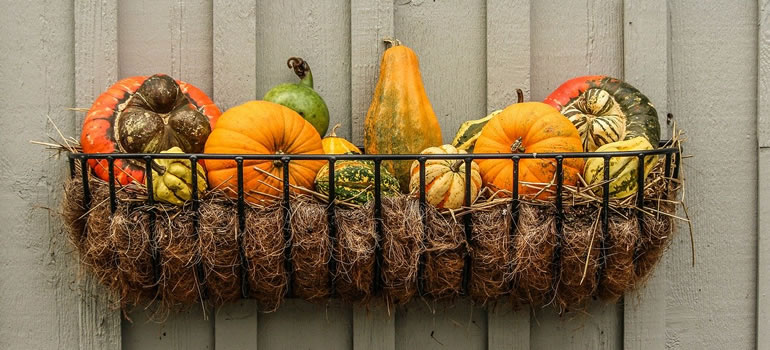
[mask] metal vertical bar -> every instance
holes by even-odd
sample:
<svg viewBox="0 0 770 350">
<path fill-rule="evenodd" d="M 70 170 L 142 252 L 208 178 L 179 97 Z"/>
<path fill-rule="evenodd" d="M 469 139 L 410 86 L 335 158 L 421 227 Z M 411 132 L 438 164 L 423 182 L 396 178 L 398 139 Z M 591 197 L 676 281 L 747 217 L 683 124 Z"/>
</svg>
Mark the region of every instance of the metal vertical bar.
<svg viewBox="0 0 770 350">
<path fill-rule="evenodd" d="M 519 168 L 520 156 L 513 156 L 512 159 L 513 164 L 512 183 L 512 198 L 510 208 L 511 216 L 510 220 L 509 235 L 512 246 L 515 243 L 517 228 L 520 201 L 519 198 L 519 191 L 518 187 L 519 181 Z M 514 287 L 514 280 L 512 278 L 509 285 L 512 291 Z"/>
<path fill-rule="evenodd" d="M 381 187 L 381 159 L 374 159 L 374 213 L 376 237 L 374 277 L 374 295 L 382 289 L 382 278 L 381 274 L 382 262 L 382 245 L 383 235 L 382 210 Z"/>
<path fill-rule="evenodd" d="M 610 161 L 611 157 L 605 156 L 603 160 L 604 162 L 604 166 L 602 194 L 602 201 L 601 218 L 602 238 L 600 241 L 600 263 L 597 272 L 597 281 L 601 281 L 607 258 L 606 253 L 609 246 L 609 211 L 610 171 Z"/>
<path fill-rule="evenodd" d="M 668 153 L 665 155 L 664 172 L 664 176 L 665 178 L 669 178 L 671 174 L 671 155 L 672 154 Z"/>
<path fill-rule="evenodd" d="M 556 216 L 556 243 L 554 249 L 553 263 L 554 269 L 553 267 L 554 272 L 553 279 L 554 286 L 553 290 L 557 291 L 556 284 L 560 279 L 560 275 L 559 262 L 561 258 L 561 251 L 563 239 L 564 210 L 563 205 L 563 156 L 556 156 Z"/>
<path fill-rule="evenodd" d="M 639 153 L 637 157 L 638 164 L 637 169 L 637 196 L 636 200 L 637 210 L 637 217 L 639 225 L 640 232 L 642 232 L 643 226 L 643 221 L 644 215 L 642 210 L 644 206 L 644 196 L 645 178 L 644 174 L 645 168 L 645 158 L 644 153 Z"/>
<path fill-rule="evenodd" d="M 150 248 L 153 277 L 153 284 L 157 291 L 157 288 L 160 278 L 159 254 L 158 250 L 156 234 L 156 212 L 152 209 L 148 211 L 149 219 L 149 230 Z M 153 159 L 149 156 L 144 156 L 145 164 L 145 172 L 147 195 L 148 195 L 147 202 L 151 208 L 155 203 L 154 195 L 153 178 L 152 165 Z"/>
<path fill-rule="evenodd" d="M 81 158 L 81 175 L 83 191 L 83 207 L 86 211 L 90 208 L 91 198 L 91 194 L 89 186 L 89 170 L 88 163 L 86 158 Z"/>
<path fill-rule="evenodd" d="M 675 154 L 675 162 L 673 174 L 673 178 L 675 179 L 679 179 L 680 168 L 681 164 L 681 154 L 678 150 Z"/>
<path fill-rule="evenodd" d="M 284 264 L 287 276 L 287 287 L 286 294 L 288 297 L 292 296 L 292 283 L 293 267 L 291 259 L 292 245 L 292 236 L 290 221 L 291 217 L 290 198 L 290 171 L 289 167 L 290 157 L 282 157 L 281 160 L 282 164 L 283 190 L 282 204 L 283 210 L 283 231 L 285 243 L 284 254 L 285 260 L 285 264 Z"/>
<path fill-rule="evenodd" d="M 114 167 L 114 157 L 110 156 L 107 157 L 108 165 L 109 192 L 110 211 L 113 215 L 117 209 L 116 196 L 115 180 Z"/>
<path fill-rule="evenodd" d="M 192 187 L 191 191 L 192 199 L 193 234 L 195 239 L 199 241 L 199 206 L 200 202 L 198 190 L 198 173 L 197 169 L 198 165 L 198 157 L 193 155 L 189 157 L 191 168 L 191 179 Z M 201 261 L 199 260 L 196 264 L 195 268 L 200 290 L 201 298 L 206 300 L 208 293 L 205 279 L 205 275 Z"/>
<path fill-rule="evenodd" d="M 68 159 L 69 166 L 70 176 L 71 179 L 75 177 L 76 173 L 75 160 L 70 156 Z"/>
<path fill-rule="evenodd" d="M 422 220 L 423 244 L 427 239 L 427 215 L 426 192 L 425 188 L 426 182 L 425 175 L 426 169 L 425 171 L 426 157 L 418 157 L 419 171 L 419 178 L 420 182 L 419 193 L 419 209 Z M 424 296 L 424 280 L 425 258 L 424 254 L 420 254 L 418 261 L 419 261 L 418 265 L 417 286 L 418 295 Z"/>
<path fill-rule="evenodd" d="M 239 258 L 241 262 L 240 267 L 240 279 L 242 298 L 248 298 L 250 293 L 248 278 L 248 264 L 243 247 L 243 241 L 245 233 L 246 223 L 244 185 L 244 180 L 243 157 L 235 157 L 237 168 L 237 206 L 238 226 L 237 239 Z"/>
<path fill-rule="evenodd" d="M 337 232 L 337 228 L 335 208 L 336 192 L 336 187 L 335 169 L 336 157 L 333 156 L 329 158 L 328 168 L 329 184 L 329 192 L 327 210 L 327 219 L 329 231 L 330 247 L 332 247 L 332 251 L 336 244 Z M 336 259 L 332 258 L 328 262 L 329 276 L 329 286 L 331 295 L 335 295 L 335 283 L 334 283 L 336 275 Z"/>
<path fill-rule="evenodd" d="M 465 171 L 464 206 L 469 208 L 472 204 L 471 200 L 471 184 L 472 180 L 471 178 L 472 158 L 468 157 L 464 159 Z M 472 268 L 472 261 L 470 253 L 467 251 L 464 257 L 464 262 L 462 274 L 462 287 L 463 295 L 468 295 Z M 465 240 L 470 243 L 472 240 L 472 213 L 466 213 L 463 218 Z"/>
</svg>

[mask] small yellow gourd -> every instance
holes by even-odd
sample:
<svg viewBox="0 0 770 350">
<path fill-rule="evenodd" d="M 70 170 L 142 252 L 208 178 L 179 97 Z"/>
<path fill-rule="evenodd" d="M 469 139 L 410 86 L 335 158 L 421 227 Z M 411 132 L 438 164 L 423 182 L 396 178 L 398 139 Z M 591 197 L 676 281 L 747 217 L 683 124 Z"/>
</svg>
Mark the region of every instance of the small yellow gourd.
<svg viewBox="0 0 770 350">
<path fill-rule="evenodd" d="M 336 135 L 336 130 L 342 125 L 336 124 L 328 135 L 322 139 L 322 146 L 325 154 L 346 154 L 351 153 L 360 154 L 363 152 L 352 143 L 344 138 L 340 137 Z"/>
<path fill-rule="evenodd" d="M 465 204 L 466 165 L 464 160 L 429 159 L 425 164 L 425 182 L 426 200 L 434 206 L 440 209 L 457 209 L 464 205 L 470 205 L 477 196 L 482 183 L 478 165 L 475 161 L 471 162 L 471 199 Z M 468 154 L 464 151 L 448 144 L 436 147 L 430 147 L 422 151 L 421 154 Z M 419 191 L 420 184 L 419 163 L 415 161 L 411 164 L 410 192 L 415 193 Z"/>
<path fill-rule="evenodd" d="M 155 200 L 180 206 L 192 199 L 192 173 L 191 164 L 188 159 L 155 159 L 152 169 L 153 180 L 152 178 L 153 196 Z M 198 176 L 197 181 L 198 193 L 200 194 L 207 189 L 207 182 L 205 172 L 202 165 L 198 165 L 197 170 Z M 178 147 L 174 147 L 160 153 L 185 153 Z"/>
</svg>

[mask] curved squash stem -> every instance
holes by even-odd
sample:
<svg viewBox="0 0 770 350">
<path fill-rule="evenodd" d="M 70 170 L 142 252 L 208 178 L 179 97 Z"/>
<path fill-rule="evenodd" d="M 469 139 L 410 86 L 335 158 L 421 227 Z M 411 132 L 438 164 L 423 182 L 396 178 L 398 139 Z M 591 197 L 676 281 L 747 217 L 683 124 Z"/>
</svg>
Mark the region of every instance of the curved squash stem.
<svg viewBox="0 0 770 350">
<path fill-rule="evenodd" d="M 313 79 L 311 70 L 308 63 L 299 57 L 290 57 L 287 62 L 288 67 L 294 70 L 294 72 L 301 80 L 300 84 L 305 85 L 311 88 L 313 87 Z"/>
<path fill-rule="evenodd" d="M 389 37 L 388 38 L 384 38 L 383 40 L 385 43 L 390 45 L 390 47 L 401 46 L 402 44 L 399 39 Z"/>
<path fill-rule="evenodd" d="M 332 129 L 328 135 L 327 137 L 337 137 L 336 132 L 336 130 L 342 125 L 339 123 L 337 123 Z"/>
<path fill-rule="evenodd" d="M 460 165 L 461 166 L 464 162 L 464 160 L 460 159 L 459 159 L 450 165 L 450 170 L 455 173 L 459 172 Z"/>
<path fill-rule="evenodd" d="M 512 144 L 510 148 L 512 153 L 525 153 L 525 148 L 522 144 L 522 137 L 518 137 L 516 141 Z"/>
<path fill-rule="evenodd" d="M 516 90 L 517 98 L 517 103 L 523 103 L 524 101 L 524 95 L 522 89 L 517 88 Z"/>
</svg>

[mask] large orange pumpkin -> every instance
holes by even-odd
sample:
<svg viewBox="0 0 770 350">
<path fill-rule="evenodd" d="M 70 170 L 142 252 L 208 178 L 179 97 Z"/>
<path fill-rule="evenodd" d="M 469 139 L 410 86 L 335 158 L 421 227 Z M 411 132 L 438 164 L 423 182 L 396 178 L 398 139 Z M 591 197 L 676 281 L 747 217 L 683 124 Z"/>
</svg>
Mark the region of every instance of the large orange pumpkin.
<svg viewBox="0 0 770 350">
<path fill-rule="evenodd" d="M 474 153 L 541 153 L 578 152 L 582 151 L 582 143 L 576 127 L 563 115 L 549 105 L 538 102 L 528 102 L 511 105 L 495 116 L 484 126 L 475 146 Z M 552 159 L 521 159 L 519 163 L 519 179 L 518 192 L 525 197 L 540 193 L 536 198 L 543 199 L 553 197 L 549 191 L 555 191 L 555 179 L 556 161 Z M 509 159 L 477 159 L 484 184 L 495 192 L 502 190 L 513 191 L 513 162 Z M 576 185 L 584 164 L 583 158 L 566 158 L 563 162 L 563 185 Z M 541 191 L 542 185 L 535 188 L 524 183 L 553 184 L 545 191 Z M 498 195 L 510 196 L 509 193 L 498 192 Z"/>
<path fill-rule="evenodd" d="M 324 154 L 320 136 L 314 127 L 297 113 L 287 107 L 267 101 L 251 101 L 228 110 L 222 114 L 206 143 L 204 152 L 216 154 Z M 263 160 L 244 160 L 244 197 L 253 203 L 268 204 L 282 197 L 283 180 L 283 165 L 281 161 Z M 234 160 L 216 160 L 206 159 L 205 163 L 208 173 L 209 187 L 221 189 L 233 196 L 237 196 L 237 166 Z M 322 160 L 294 160 L 289 163 L 290 184 L 311 189 L 317 172 L 326 162 Z M 297 188 L 292 188 L 292 192 L 299 192 Z"/>
<path fill-rule="evenodd" d="M 117 82 L 95 100 L 84 121 L 80 142 L 84 153 L 158 153 L 177 146 L 185 153 L 200 153 L 211 130 L 221 112 L 204 92 L 192 85 L 181 81 L 176 81 L 164 74 L 157 74 L 149 77 L 139 76 L 122 79 Z M 114 169 L 115 179 L 121 184 L 127 184 L 133 181 L 144 183 L 144 160 L 123 160 L 119 159 L 114 161 Z M 93 159 L 88 162 L 98 177 L 108 181 L 108 163 L 106 159 L 98 160 Z"/>
</svg>

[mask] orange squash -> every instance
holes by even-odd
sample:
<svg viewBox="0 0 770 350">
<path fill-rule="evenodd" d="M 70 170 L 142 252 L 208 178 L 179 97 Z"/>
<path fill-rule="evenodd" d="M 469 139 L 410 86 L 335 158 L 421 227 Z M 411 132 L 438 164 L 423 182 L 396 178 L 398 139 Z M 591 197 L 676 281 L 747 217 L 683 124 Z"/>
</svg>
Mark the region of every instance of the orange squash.
<svg viewBox="0 0 770 350">
<path fill-rule="evenodd" d="M 549 105 L 538 102 L 527 102 L 511 105 L 494 117 L 484 126 L 475 146 L 474 153 L 539 153 L 578 152 L 582 151 L 581 139 L 575 126 L 563 115 Z M 552 159 L 521 159 L 519 163 L 519 178 L 518 191 L 524 198 L 537 196 L 538 200 L 552 198 L 555 191 L 555 179 L 556 161 Z M 513 187 L 513 162 L 508 159 L 477 159 L 484 184 L 499 195 L 510 196 L 510 192 L 504 194 L 502 190 L 511 191 Z M 579 175 L 582 171 L 585 161 L 581 158 L 565 158 L 563 162 L 563 185 L 577 185 Z M 538 186 L 534 188 L 524 183 L 552 184 Z M 545 186 L 546 190 L 540 191 Z"/>
<path fill-rule="evenodd" d="M 252 101 L 232 108 L 221 115 L 205 145 L 204 153 L 251 154 L 324 154 L 321 139 L 315 128 L 298 114 L 287 107 L 267 101 Z M 283 185 L 283 166 L 281 161 L 255 160 L 244 160 L 244 193 L 247 200 L 260 204 L 268 204 L 281 197 Z M 216 160 L 206 159 L 205 164 L 207 169 L 210 188 L 221 189 L 233 196 L 237 196 L 237 168 L 235 160 Z M 317 172 L 326 162 L 321 160 L 294 160 L 289 163 L 290 184 L 311 189 Z M 292 187 L 292 192 L 300 192 L 297 188 Z"/>
<path fill-rule="evenodd" d="M 423 86 L 417 55 L 409 48 L 403 45 L 397 40 L 386 40 L 394 45 L 386 50 L 381 61 L 379 78 L 371 104 L 365 119 L 364 128 L 364 141 L 365 151 L 369 154 L 416 154 L 427 148 L 443 144 L 440 126 Z M 382 163 L 399 181 L 402 190 L 407 190 L 409 185 L 411 161 L 387 161 Z"/>
<path fill-rule="evenodd" d="M 342 125 L 336 124 L 331 131 L 330 134 L 322 139 L 323 149 L 326 154 L 346 154 L 350 153 L 361 154 L 361 150 L 349 141 L 344 138 L 340 137 L 336 135 L 336 130 Z"/>
</svg>

